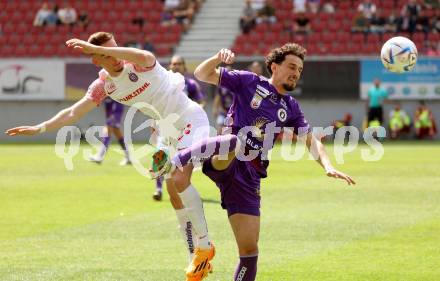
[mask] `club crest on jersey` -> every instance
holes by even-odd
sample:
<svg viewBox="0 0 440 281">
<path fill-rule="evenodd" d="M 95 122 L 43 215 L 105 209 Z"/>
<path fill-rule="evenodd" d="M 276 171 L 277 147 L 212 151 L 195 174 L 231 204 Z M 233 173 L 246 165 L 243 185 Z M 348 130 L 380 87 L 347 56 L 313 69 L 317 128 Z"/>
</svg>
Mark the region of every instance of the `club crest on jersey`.
<svg viewBox="0 0 440 281">
<path fill-rule="evenodd" d="M 285 109 L 284 108 L 280 108 L 279 110 L 278 108 L 277 114 L 278 118 L 281 122 L 285 122 L 287 118 L 287 113 Z"/>
<path fill-rule="evenodd" d="M 138 80 L 138 77 L 135 73 L 131 72 L 128 74 L 130 81 L 135 82 L 139 81 Z"/>
<path fill-rule="evenodd" d="M 114 92 L 116 91 L 116 86 L 114 82 L 110 81 L 106 80 L 108 81 L 105 81 L 105 86 L 104 84 L 105 90 L 105 92 L 109 95 L 110 95 Z"/>
</svg>

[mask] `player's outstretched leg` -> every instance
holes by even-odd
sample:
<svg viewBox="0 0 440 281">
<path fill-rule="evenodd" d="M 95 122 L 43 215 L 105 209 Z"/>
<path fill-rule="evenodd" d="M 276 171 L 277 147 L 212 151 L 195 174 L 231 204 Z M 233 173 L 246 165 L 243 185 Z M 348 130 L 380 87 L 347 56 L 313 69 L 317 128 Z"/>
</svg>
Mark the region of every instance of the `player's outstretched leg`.
<svg viewBox="0 0 440 281">
<path fill-rule="evenodd" d="M 188 148 L 182 150 L 177 153 L 171 161 L 174 165 L 178 167 L 182 167 L 189 164 L 193 160 L 197 160 L 203 158 L 208 158 L 214 155 L 226 155 L 235 150 L 238 142 L 237 136 L 230 134 L 226 135 L 221 135 L 213 137 L 208 138 L 197 143 Z"/>
<path fill-rule="evenodd" d="M 153 155 L 153 159 L 152 168 L 149 170 L 151 178 L 156 179 L 165 174 L 174 172 L 175 168 L 180 168 L 190 164 L 192 160 L 199 161 L 204 158 L 208 158 L 214 155 L 226 155 L 235 150 L 238 143 L 238 138 L 234 135 L 231 134 L 227 135 L 222 135 L 208 138 L 180 151 L 171 160 L 167 150 L 163 148 L 157 150 Z"/>
</svg>

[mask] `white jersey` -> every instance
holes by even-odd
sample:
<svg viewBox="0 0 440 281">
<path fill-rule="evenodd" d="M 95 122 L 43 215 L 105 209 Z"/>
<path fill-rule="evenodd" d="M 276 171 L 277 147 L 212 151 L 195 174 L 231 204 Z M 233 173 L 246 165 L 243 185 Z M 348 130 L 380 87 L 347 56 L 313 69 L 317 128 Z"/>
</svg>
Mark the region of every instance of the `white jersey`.
<svg viewBox="0 0 440 281">
<path fill-rule="evenodd" d="M 146 103 L 152 107 L 139 109 L 145 114 L 150 116 L 155 119 L 161 119 L 165 118 L 170 114 L 174 113 L 183 119 L 185 119 L 185 112 L 193 107 L 198 105 L 187 97 L 183 91 L 185 86 L 184 78 L 181 74 L 168 71 L 164 68 L 156 61 L 155 66 L 148 68 L 141 67 L 125 61 L 122 72 L 116 77 L 111 77 L 106 70 L 102 69 L 99 73 L 99 78 L 94 81 L 90 86 L 87 92 L 86 96 L 98 104 L 107 96 L 118 102 L 128 106 L 131 106 L 139 102 Z M 186 120 L 183 120 L 182 125 Z"/>
</svg>

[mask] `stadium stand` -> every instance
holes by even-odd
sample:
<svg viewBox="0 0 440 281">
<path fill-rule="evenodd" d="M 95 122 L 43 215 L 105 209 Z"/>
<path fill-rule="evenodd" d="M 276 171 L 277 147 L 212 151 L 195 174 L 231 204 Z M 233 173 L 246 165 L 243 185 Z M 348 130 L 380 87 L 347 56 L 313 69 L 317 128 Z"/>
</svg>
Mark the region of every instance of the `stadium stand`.
<svg viewBox="0 0 440 281">
<path fill-rule="evenodd" d="M 141 45 L 146 33 L 151 33 L 150 38 L 155 46 L 155 51 L 158 56 L 169 56 L 179 42 L 183 29 L 182 25 L 178 21 L 169 25 L 161 24 L 164 8 L 164 2 L 159 0 L 140 1 L 118 0 L 72 1 L 68 2 L 76 11 L 79 16 L 77 21 L 74 25 L 53 24 L 45 24 L 41 26 L 34 26 L 34 18 L 44 2 L 24 0 L 20 1 L 9 1 L 1 0 L 0 5 L 0 57 L 63 57 L 80 56 L 80 53 L 67 49 L 64 44 L 66 40 L 75 37 L 86 40 L 91 33 L 101 30 L 106 30 L 114 33 L 118 41 L 124 44 L 134 37 Z M 194 1 L 198 6 L 193 10 L 197 11 L 200 1 Z M 66 2 L 59 2 L 60 8 Z M 140 18 L 142 21 L 133 21 Z"/>
<path fill-rule="evenodd" d="M 440 37 L 435 25 L 439 25 L 440 8 L 429 5 L 425 5 L 423 1 L 418 1 L 420 9 L 417 21 L 418 26 L 413 32 L 409 30 L 401 31 L 396 26 L 405 19 L 401 16 L 404 7 L 409 4 L 409 0 L 371 1 L 383 17 L 384 32 L 372 32 L 368 30 L 371 19 L 366 18 L 367 22 L 367 32 L 353 32 L 353 25 L 359 6 L 365 1 L 338 1 L 334 0 L 328 1 L 321 1 L 321 9 L 316 13 L 307 8 L 304 16 L 310 20 L 311 32 L 295 32 L 293 25 L 302 12 L 296 13 L 294 6 L 294 1 L 272 0 L 271 4 L 276 8 L 276 23 L 258 23 L 250 32 L 241 34 L 236 38 L 232 49 L 239 55 L 263 55 L 272 47 L 292 41 L 304 44 L 311 55 L 368 55 L 377 54 L 383 42 L 392 37 L 399 35 L 411 38 L 419 48 L 419 53 L 426 54 L 433 43 L 438 44 Z M 392 31 L 393 25 L 388 29 L 388 21 L 395 20 L 396 31 Z M 328 4 L 334 8 L 334 13 L 328 12 L 323 7 Z M 374 19 L 375 26 L 378 19 Z M 428 29 L 426 24 L 430 25 Z"/>
</svg>

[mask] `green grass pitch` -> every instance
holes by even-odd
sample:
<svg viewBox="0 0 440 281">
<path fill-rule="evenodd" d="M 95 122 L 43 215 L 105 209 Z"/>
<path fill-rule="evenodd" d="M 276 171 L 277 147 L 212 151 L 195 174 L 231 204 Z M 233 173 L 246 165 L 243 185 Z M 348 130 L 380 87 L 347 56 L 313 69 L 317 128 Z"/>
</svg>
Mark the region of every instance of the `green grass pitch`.
<svg viewBox="0 0 440 281">
<path fill-rule="evenodd" d="M 262 183 L 262 221 L 258 281 L 341 281 L 345 280 L 386 281 L 440 281 L 440 146 L 438 142 L 385 143 L 385 155 L 380 162 L 363 162 L 358 149 L 346 155 L 346 164 L 337 167 L 353 176 L 358 184 L 351 188 L 341 181 L 327 178 L 320 167 L 312 161 L 285 162 L 275 153 L 269 169 L 269 178 Z M 61 159 L 56 156 L 52 145 L 23 144 L 17 145 L 0 145 L 0 280 L 130 280 L 173 281 L 184 280 L 184 270 L 187 260 L 174 213 L 167 199 L 160 203 L 152 202 L 153 182 L 141 177 L 133 168 L 117 166 L 121 156 L 111 150 L 102 166 L 87 162 L 79 154 L 74 160 L 74 171 L 66 171 Z M 237 259 L 235 241 L 224 212 L 218 204 L 219 196 L 217 188 L 200 172 L 196 172 L 193 181 L 204 199 L 210 234 L 217 247 L 213 273 L 206 280 L 230 281 Z M 327 146 L 330 155 L 333 147 Z"/>
</svg>

